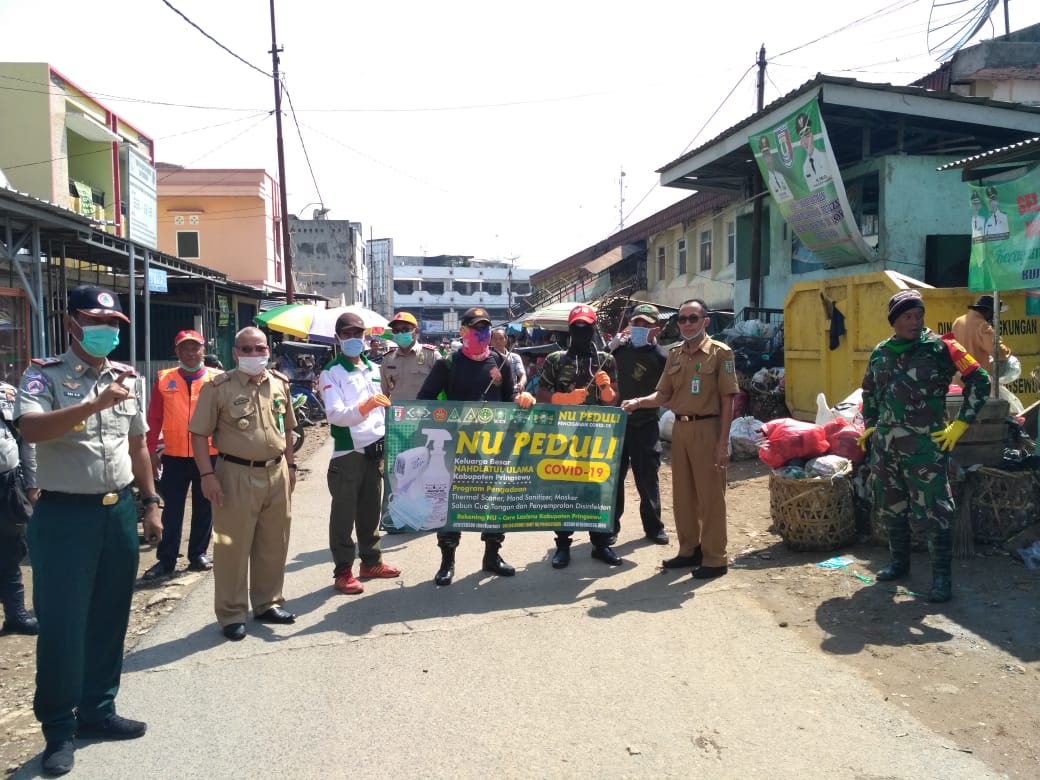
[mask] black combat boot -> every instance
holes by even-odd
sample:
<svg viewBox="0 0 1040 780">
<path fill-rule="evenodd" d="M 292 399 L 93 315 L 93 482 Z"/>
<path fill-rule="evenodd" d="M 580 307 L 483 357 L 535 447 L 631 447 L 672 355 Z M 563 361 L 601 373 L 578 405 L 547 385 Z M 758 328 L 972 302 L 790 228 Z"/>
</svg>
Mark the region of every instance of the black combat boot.
<svg viewBox="0 0 1040 780">
<path fill-rule="evenodd" d="M 886 523 L 891 557 L 891 561 L 876 573 L 876 581 L 889 581 L 908 576 L 910 568 L 911 531 L 906 518 L 897 518 Z"/>
<path fill-rule="evenodd" d="M 0 629 L 0 633 L 7 634 L 38 635 L 38 621 L 26 611 L 24 597 L 24 587 L 21 581 L 20 575 L 16 569 L 13 577 L 7 582 L 0 584 L 0 601 L 3 605 L 5 618 Z"/>
<path fill-rule="evenodd" d="M 567 567 L 571 561 L 570 549 L 572 541 L 570 537 L 558 537 L 556 539 L 556 551 L 553 556 L 551 562 L 552 567 L 556 569 L 562 569 Z"/>
<path fill-rule="evenodd" d="M 943 529 L 937 528 L 929 530 L 927 537 L 928 546 L 932 569 L 932 587 L 928 597 L 929 602 L 940 603 L 949 601 L 952 596 L 952 575 L 951 570 L 952 548 L 952 529 L 948 527 Z"/>
<path fill-rule="evenodd" d="M 511 577 L 515 575 L 515 568 L 510 565 L 503 560 L 499 553 L 501 547 L 501 543 L 497 541 L 487 540 L 485 543 L 485 551 L 482 566 L 483 571 L 493 573 L 499 576 Z"/>
<path fill-rule="evenodd" d="M 441 545 L 441 565 L 435 576 L 434 581 L 437 586 L 446 586 L 452 584 L 454 574 L 455 556 L 456 548 Z"/>
</svg>

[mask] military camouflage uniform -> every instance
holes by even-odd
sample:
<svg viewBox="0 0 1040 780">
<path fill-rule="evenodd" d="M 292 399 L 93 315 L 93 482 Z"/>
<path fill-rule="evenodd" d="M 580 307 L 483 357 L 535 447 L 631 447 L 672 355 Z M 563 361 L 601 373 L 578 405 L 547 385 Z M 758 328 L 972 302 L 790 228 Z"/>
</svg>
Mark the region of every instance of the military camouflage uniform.
<svg viewBox="0 0 1040 780">
<path fill-rule="evenodd" d="M 951 532 L 955 507 L 948 476 L 950 458 L 930 436 L 945 428 L 946 397 L 951 380 L 959 371 L 965 384 L 964 400 L 958 419 L 970 424 L 983 406 L 991 388 L 988 375 L 955 341 L 943 339 L 927 328 L 916 341 L 903 351 L 899 340 L 892 338 L 874 348 L 862 383 L 864 427 L 877 427 L 870 439 L 870 465 L 873 478 L 874 505 L 887 530 L 895 568 L 908 571 L 911 529 L 926 531 L 935 576 L 950 576 Z"/>
</svg>

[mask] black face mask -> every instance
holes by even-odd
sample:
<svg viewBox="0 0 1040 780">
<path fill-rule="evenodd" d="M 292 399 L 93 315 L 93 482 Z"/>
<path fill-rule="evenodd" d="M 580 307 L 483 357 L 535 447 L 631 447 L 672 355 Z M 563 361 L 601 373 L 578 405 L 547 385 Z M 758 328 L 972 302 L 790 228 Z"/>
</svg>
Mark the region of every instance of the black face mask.
<svg viewBox="0 0 1040 780">
<path fill-rule="evenodd" d="M 570 325 L 569 331 L 570 339 L 570 350 L 577 352 L 586 352 L 590 351 L 592 345 L 594 333 L 594 329 L 591 325 L 583 324 Z"/>
</svg>

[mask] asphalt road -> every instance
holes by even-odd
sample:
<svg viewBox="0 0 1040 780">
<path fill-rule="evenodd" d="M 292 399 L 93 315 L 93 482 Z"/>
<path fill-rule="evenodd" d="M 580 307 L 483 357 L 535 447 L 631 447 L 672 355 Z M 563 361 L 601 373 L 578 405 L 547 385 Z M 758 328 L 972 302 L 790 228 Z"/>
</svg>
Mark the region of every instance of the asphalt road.
<svg viewBox="0 0 1040 780">
<path fill-rule="evenodd" d="M 482 546 L 475 535 L 463 535 L 455 585 L 440 589 L 431 583 L 439 558 L 432 536 L 384 536 L 385 559 L 405 570 L 399 580 L 370 581 L 360 597 L 334 592 L 327 542 L 328 494 L 320 467 L 298 486 L 286 583 L 287 607 L 301 615 L 294 626 L 268 626 L 249 621 L 246 641 L 227 643 L 214 622 L 210 576 L 127 657 L 118 712 L 149 723 L 144 739 L 119 743 L 79 743 L 75 778 L 354 777 L 762 777 L 980 778 L 997 776 L 970 754 L 920 724 L 833 658 L 778 625 L 749 596 L 750 583 L 738 569 L 715 581 L 696 584 L 688 574 L 662 573 L 656 566 L 677 549 L 645 543 L 632 510 L 619 547 L 626 564 L 614 570 L 590 558 L 587 540 L 578 538 L 571 567 L 559 572 L 550 568 L 551 534 L 515 533 L 505 542 L 504 557 L 519 569 L 516 578 L 500 579 L 479 573 Z M 13 777 L 34 777 L 39 771 L 38 756 Z M 331 441 L 309 463 L 327 463 Z"/>
</svg>

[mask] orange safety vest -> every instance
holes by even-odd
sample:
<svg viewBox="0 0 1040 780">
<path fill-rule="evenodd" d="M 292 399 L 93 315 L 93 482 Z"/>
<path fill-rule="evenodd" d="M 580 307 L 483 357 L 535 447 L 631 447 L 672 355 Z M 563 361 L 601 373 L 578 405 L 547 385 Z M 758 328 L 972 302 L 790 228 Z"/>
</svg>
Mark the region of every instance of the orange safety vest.
<svg viewBox="0 0 1040 780">
<path fill-rule="evenodd" d="M 189 398 L 188 384 L 177 367 L 159 371 L 157 385 L 163 399 L 163 414 L 162 433 L 164 445 L 163 454 L 175 457 L 192 457 L 188 425 L 203 384 L 223 372 L 217 369 L 209 368 L 197 379 L 191 382 Z M 217 450 L 210 445 L 210 455 L 217 455 Z"/>
</svg>

